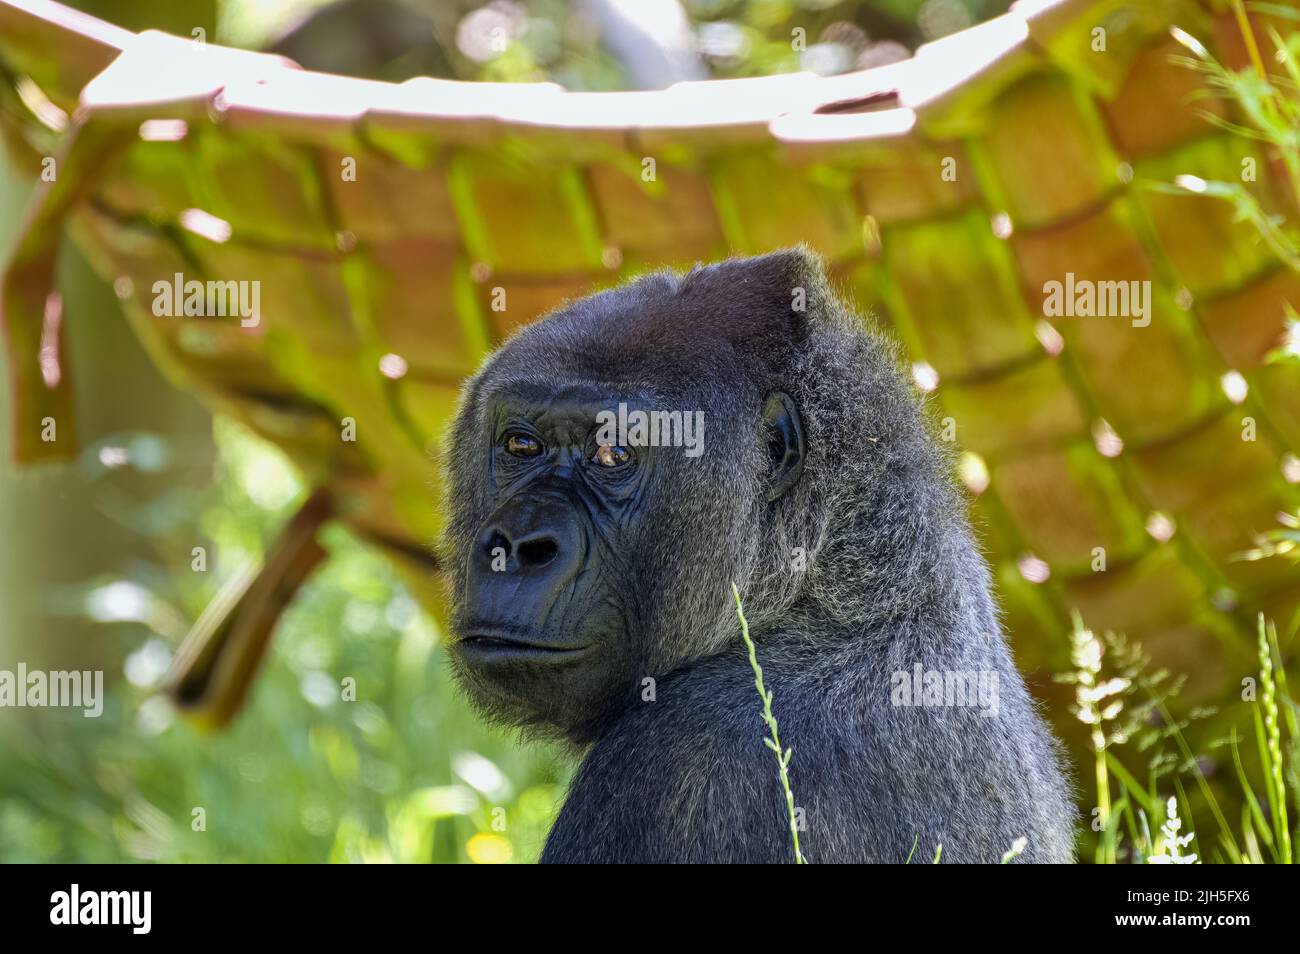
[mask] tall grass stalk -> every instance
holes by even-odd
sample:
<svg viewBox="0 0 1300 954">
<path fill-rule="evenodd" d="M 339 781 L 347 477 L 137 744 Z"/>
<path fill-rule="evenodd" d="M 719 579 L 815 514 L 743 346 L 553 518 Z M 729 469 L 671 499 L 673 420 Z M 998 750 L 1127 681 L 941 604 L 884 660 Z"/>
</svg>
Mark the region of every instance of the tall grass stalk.
<svg viewBox="0 0 1300 954">
<path fill-rule="evenodd" d="M 1292 864 L 1292 841 L 1288 823 L 1287 794 L 1283 778 L 1283 759 L 1281 747 L 1281 729 L 1276 685 L 1274 677 L 1274 663 L 1271 642 L 1276 642 L 1276 635 L 1261 613 L 1258 618 L 1258 650 L 1261 679 L 1261 706 L 1256 712 L 1257 729 L 1261 739 L 1261 756 L 1266 772 L 1266 787 L 1274 829 L 1277 840 L 1280 864 Z"/>
<path fill-rule="evenodd" d="M 1130 687 L 1127 678 L 1102 679 L 1103 648 L 1100 641 L 1075 613 L 1071 635 L 1071 655 L 1073 670 L 1060 678 L 1075 685 L 1075 701 L 1072 711 L 1076 718 L 1089 727 L 1097 797 L 1097 813 L 1102 835 L 1097 845 L 1094 859 L 1097 864 L 1115 863 L 1117 831 L 1112 823 L 1113 811 L 1107 754 L 1108 747 L 1115 739 L 1108 736 L 1108 730 L 1123 710 L 1123 702 L 1119 695 Z"/>
<path fill-rule="evenodd" d="M 776 755 L 779 775 L 787 806 L 795 863 L 807 864 L 800 847 L 795 801 L 790 783 L 788 771 L 793 749 L 783 749 L 780 742 L 778 723 L 771 706 L 773 694 L 765 688 L 762 669 L 757 659 L 756 647 L 750 636 L 748 625 L 738 589 L 733 581 L 732 588 L 743 639 L 746 645 L 750 664 L 755 676 L 755 686 L 763 704 L 762 718 L 772 734 L 763 741 Z"/>
</svg>

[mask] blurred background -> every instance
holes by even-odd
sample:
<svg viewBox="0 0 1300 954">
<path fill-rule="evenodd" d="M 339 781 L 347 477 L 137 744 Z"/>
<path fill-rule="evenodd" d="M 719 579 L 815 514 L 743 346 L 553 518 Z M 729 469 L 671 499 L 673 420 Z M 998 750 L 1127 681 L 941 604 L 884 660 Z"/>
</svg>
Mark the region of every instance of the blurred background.
<svg viewBox="0 0 1300 954">
<path fill-rule="evenodd" d="M 386 560 L 336 526 L 327 537 L 332 558 L 285 615 L 251 705 L 228 732 L 205 736 L 179 720 L 157 689 L 177 643 L 226 579 L 262 556 L 263 546 L 306 494 L 299 477 L 281 453 L 234 422 L 216 418 L 164 381 L 122 319 L 113 293 L 66 243 L 58 267 L 67 310 L 104 316 L 72 329 L 71 360 L 79 369 L 79 427 L 86 445 L 74 467 L 21 470 L 0 462 L 0 575 L 0 668 L 103 668 L 110 690 L 104 717 L 86 720 L 77 709 L 0 709 L 0 861 L 530 861 L 536 858 L 568 777 L 564 760 L 483 726 L 453 691 L 435 623 L 416 606 Z M 135 32 L 151 28 L 242 48 L 280 51 L 309 68 L 394 81 L 422 75 L 471 80 L 525 81 L 551 79 L 573 89 L 620 90 L 708 76 L 746 76 L 806 69 L 839 73 L 904 57 L 910 47 L 1006 8 L 1006 2 L 882 0 L 870 3 L 787 2 L 603 3 L 256 0 L 83 0 L 70 5 Z M 8 251 L 34 180 L 0 164 L 0 244 Z M 627 45 L 624 24 L 640 16 L 649 32 L 673 27 L 669 41 Z M 790 51 L 789 21 L 816 25 L 805 53 Z M 342 704 L 336 685 L 344 673 L 365 687 L 364 702 Z M 196 540 L 213 556 L 206 572 L 186 571 Z M 494 30 L 510 37 L 503 54 L 492 51 Z M 207 830 L 194 832 L 195 808 L 204 808 Z M 675 49 L 668 59 L 644 50 Z"/>
<path fill-rule="evenodd" d="M 0 861 L 347 861 L 528 862 L 536 859 L 571 771 L 561 754 L 483 726 L 453 690 L 441 646 L 443 635 L 388 559 L 339 524 L 326 528 L 330 556 L 281 619 L 270 655 L 245 712 L 222 734 L 202 734 L 176 715 L 159 690 L 175 648 L 223 583 L 261 559 L 270 540 L 308 494 L 307 479 L 282 452 L 234 419 L 212 413 L 164 379 L 121 315 L 119 297 L 70 241 L 61 244 L 56 274 L 66 313 L 99 316 L 67 327 L 81 449 L 70 466 L 0 467 L 0 629 L 0 668 L 104 669 L 110 693 L 102 719 L 63 709 L 0 709 Z M 503 2 L 120 0 L 70 5 L 134 32 L 150 28 L 230 46 L 281 53 L 310 69 L 392 81 L 421 76 L 504 82 L 553 81 L 572 91 L 660 89 L 681 80 L 747 77 L 806 71 L 829 76 L 898 62 L 919 46 L 1007 11 L 1003 0 L 660 0 Z M 1060 635 L 1015 648 L 1058 730 L 1068 738 L 1081 782 L 1083 859 L 1116 861 L 1116 845 L 1097 847 L 1094 776 L 1106 774 L 1131 835 L 1119 861 L 1155 852 L 1169 795 L 1207 825 L 1202 854 L 1275 861 L 1280 851 L 1279 815 L 1297 788 L 1295 716 L 1280 663 L 1291 656 L 1297 603 L 1278 600 L 1277 636 L 1260 662 L 1276 662 L 1273 720 L 1281 722 L 1286 749 L 1273 763 L 1264 718 L 1246 710 L 1217 720 L 1200 698 L 1237 685 L 1237 674 L 1191 639 L 1163 645 L 1180 670 L 1148 665 L 1139 646 L 1062 620 L 1029 598 L 1013 605 L 1009 625 Z M 12 249 L 35 178 L 0 153 L 0 252 Z M 1275 562 L 1294 593 L 1294 533 L 1281 523 L 1253 556 Z M 1295 249 L 1289 222 L 1263 217 L 1258 244 L 1283 262 Z M 1045 581 L 1045 562 L 1024 559 L 999 581 L 1018 593 Z M 1294 160 L 1295 115 L 1258 106 Z M 1236 640 L 1241 621 L 1225 596 L 1222 623 L 1196 620 L 1201 629 Z M 1018 407 L 1036 395 L 1010 389 L 1004 398 L 981 396 L 986 411 Z M 1143 546 L 1169 539 L 1173 526 L 1137 522 Z M 990 478 L 976 455 L 961 478 L 973 489 Z M 1199 676 L 1206 691 L 1178 704 L 1182 681 Z M 341 702 L 338 683 L 348 677 L 363 689 L 357 702 Z M 1233 659 L 1254 675 L 1255 648 L 1246 642 Z M 925 261 L 935 251 L 918 241 L 893 247 Z M 1248 107 L 1269 99 L 1249 85 L 1240 92 Z M 0 401 L 7 402 L 10 370 L 0 361 Z M 1249 220 L 1251 196 L 1234 195 L 1242 220 Z M 1126 685 L 1091 696 L 1085 691 L 1112 679 Z M 1275 312 L 1289 286 L 1265 290 Z M 1093 431 L 1100 453 L 1118 437 Z"/>
</svg>

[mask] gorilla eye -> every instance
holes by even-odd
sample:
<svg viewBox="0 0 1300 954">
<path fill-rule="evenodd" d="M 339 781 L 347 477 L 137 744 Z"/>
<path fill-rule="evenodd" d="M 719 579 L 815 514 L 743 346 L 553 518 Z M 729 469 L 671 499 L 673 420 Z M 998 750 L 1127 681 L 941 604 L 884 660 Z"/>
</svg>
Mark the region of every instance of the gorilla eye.
<svg viewBox="0 0 1300 954">
<path fill-rule="evenodd" d="M 620 466 L 631 460 L 631 454 L 626 448 L 618 445 L 600 444 L 592 457 L 593 461 L 602 467 L 611 468 Z"/>
<path fill-rule="evenodd" d="M 506 440 L 505 445 L 507 452 L 514 456 L 528 458 L 538 456 L 542 451 L 542 445 L 539 440 L 526 434 L 515 433 L 509 435 Z"/>
</svg>

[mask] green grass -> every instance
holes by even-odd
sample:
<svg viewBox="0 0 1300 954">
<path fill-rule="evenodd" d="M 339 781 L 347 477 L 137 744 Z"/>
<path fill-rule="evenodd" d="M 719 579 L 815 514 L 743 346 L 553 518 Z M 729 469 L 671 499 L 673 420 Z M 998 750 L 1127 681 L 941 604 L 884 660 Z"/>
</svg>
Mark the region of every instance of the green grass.
<svg viewBox="0 0 1300 954">
<path fill-rule="evenodd" d="M 1208 111 L 1200 111 L 1206 121 L 1244 139 L 1264 145 L 1280 159 L 1292 196 L 1300 196 L 1300 65 L 1300 32 L 1284 37 L 1270 27 L 1268 37 L 1279 54 L 1272 62 L 1281 69 L 1271 73 L 1265 61 L 1241 0 L 1234 0 L 1233 7 L 1249 56 L 1250 66 L 1234 72 L 1218 61 L 1200 41 L 1178 28 L 1171 30 L 1174 37 L 1191 55 L 1173 60 L 1203 76 L 1206 86 L 1205 97 L 1232 100 L 1244 122 L 1233 122 Z M 1252 224 L 1279 259 L 1293 269 L 1300 270 L 1300 238 L 1294 209 L 1281 211 L 1264 206 L 1255 193 L 1242 182 L 1201 180 L 1193 177 L 1184 177 L 1171 188 L 1232 203 L 1239 218 Z M 1251 8 L 1300 22 L 1300 10 L 1268 4 L 1250 4 Z"/>
<path fill-rule="evenodd" d="M 1097 863 L 1186 863 L 1203 862 L 1293 864 L 1293 809 L 1300 797 L 1300 733 L 1297 729 L 1297 707 L 1288 692 L 1275 628 L 1260 615 L 1258 625 L 1258 681 L 1245 689 L 1237 722 L 1248 721 L 1254 726 L 1257 764 L 1252 774 L 1243 759 L 1235 728 L 1228 742 L 1242 803 L 1241 818 L 1236 824 L 1230 822 L 1183 730 L 1204 711 L 1175 719 L 1167 703 L 1180 686 L 1164 672 L 1150 672 L 1146 655 L 1115 633 L 1097 637 L 1076 617 L 1072 643 L 1076 648 L 1074 670 L 1063 677 L 1077 686 L 1076 717 L 1091 728 L 1096 769 L 1093 790 L 1098 824 L 1090 827 L 1083 840 Z M 1208 838 L 1197 823 L 1185 782 L 1193 782 L 1212 823 L 1215 839 Z M 1125 764 L 1144 754 L 1149 767 L 1143 781 Z M 1100 693 L 1089 688 L 1098 686 L 1114 690 Z M 1255 794 L 1262 786 L 1263 800 Z"/>
</svg>

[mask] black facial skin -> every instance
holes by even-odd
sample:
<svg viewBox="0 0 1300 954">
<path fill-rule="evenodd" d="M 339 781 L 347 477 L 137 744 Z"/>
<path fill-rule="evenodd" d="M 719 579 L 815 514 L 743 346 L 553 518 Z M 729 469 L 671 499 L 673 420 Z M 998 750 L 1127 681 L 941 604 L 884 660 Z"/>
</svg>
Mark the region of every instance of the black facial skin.
<svg viewBox="0 0 1300 954">
<path fill-rule="evenodd" d="M 609 704 L 613 687 L 636 685 L 635 659 L 610 648 L 622 646 L 631 628 L 625 615 L 633 597 L 619 585 L 628 578 L 634 524 L 653 476 L 656 448 L 612 448 L 602 454 L 596 439 L 598 413 L 629 401 L 629 394 L 605 395 L 598 389 L 580 386 L 549 394 L 523 385 L 496 397 L 487 405 L 487 484 L 496 506 L 476 534 L 464 578 L 456 653 L 486 686 L 524 704 L 540 696 L 567 710 L 596 711 Z"/>
<path fill-rule="evenodd" d="M 1019 837 L 1030 839 L 1018 861 L 1070 861 L 1072 810 L 1054 742 L 1042 726 L 1002 636 L 987 569 L 971 535 L 946 456 L 931 436 L 893 346 L 835 299 L 818 261 L 802 249 L 697 268 L 686 275 L 661 273 L 579 300 L 524 328 L 490 358 L 465 388 L 446 460 L 447 527 L 442 562 L 449 569 L 453 669 L 473 704 L 491 720 L 570 743 L 583 760 L 543 853 L 543 861 L 789 861 L 789 824 L 731 594 L 738 586 L 783 738 L 794 750 L 790 777 L 807 826 L 800 841 L 811 861 L 902 862 L 910 855 L 995 864 Z M 598 413 L 630 409 L 704 414 L 703 453 L 688 457 L 685 447 L 597 447 Z M 890 701 L 894 676 L 915 668 L 996 676 L 997 713 L 967 708 L 900 707 Z"/>
</svg>

